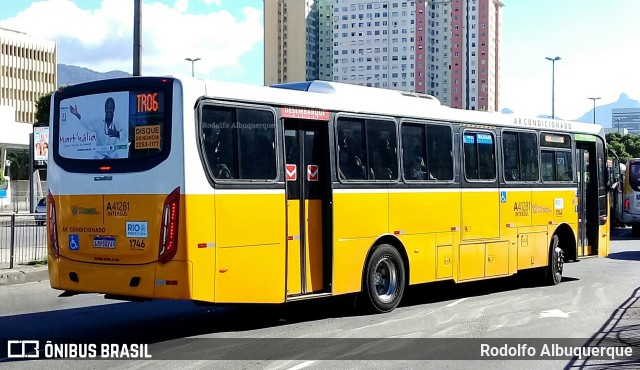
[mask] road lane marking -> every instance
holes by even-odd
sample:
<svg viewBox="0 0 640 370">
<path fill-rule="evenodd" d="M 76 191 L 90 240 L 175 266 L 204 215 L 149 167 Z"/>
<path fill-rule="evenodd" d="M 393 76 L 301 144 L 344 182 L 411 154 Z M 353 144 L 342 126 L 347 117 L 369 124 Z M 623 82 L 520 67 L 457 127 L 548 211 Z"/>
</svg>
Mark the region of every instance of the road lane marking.
<svg viewBox="0 0 640 370">
<path fill-rule="evenodd" d="M 552 317 L 563 318 L 568 318 L 569 314 L 559 309 L 554 309 L 550 310 L 546 310 L 541 312 L 539 317 L 542 318 Z"/>
<path fill-rule="evenodd" d="M 462 298 L 458 300 L 447 305 L 445 306 L 447 307 L 451 307 L 456 305 L 468 299 L 469 298 Z"/>
<path fill-rule="evenodd" d="M 298 370 L 309 366 L 315 363 L 317 361 L 306 361 L 304 362 L 299 364 L 295 366 L 288 369 L 286 370 Z"/>
<path fill-rule="evenodd" d="M 408 320 L 424 316 L 433 312 L 433 310 L 426 312 L 421 312 L 414 315 L 402 318 L 397 318 L 386 320 L 382 322 L 372 324 L 358 327 L 357 328 L 353 328 L 353 330 L 359 330 L 363 329 L 368 328 L 394 323 L 394 324 L 400 321 Z"/>
</svg>

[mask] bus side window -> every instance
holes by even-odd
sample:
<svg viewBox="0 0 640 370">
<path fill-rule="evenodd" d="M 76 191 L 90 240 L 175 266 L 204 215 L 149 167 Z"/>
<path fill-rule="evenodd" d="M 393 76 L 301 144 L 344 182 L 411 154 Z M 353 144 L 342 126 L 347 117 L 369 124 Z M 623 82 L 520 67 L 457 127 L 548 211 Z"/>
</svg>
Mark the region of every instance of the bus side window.
<svg viewBox="0 0 640 370">
<path fill-rule="evenodd" d="M 371 150 L 371 156 L 372 170 L 375 180 L 392 180 L 397 179 L 397 156 L 396 154 L 397 144 L 395 132 L 395 123 L 388 121 L 367 121 L 367 136 Z"/>
<path fill-rule="evenodd" d="M 210 173 L 217 179 L 260 180 L 276 180 L 275 132 L 275 120 L 273 112 L 259 109 L 235 108 L 206 105 L 202 109 L 202 141 L 203 149 Z"/>
<path fill-rule="evenodd" d="M 367 179 L 367 173 L 366 158 L 362 150 L 362 123 L 356 120 L 338 119 L 339 145 L 339 169 L 341 177 L 348 180 L 363 180 Z"/>
<path fill-rule="evenodd" d="M 519 169 L 518 146 L 517 142 L 518 138 L 518 133 L 511 133 L 503 132 L 503 157 L 504 165 L 505 181 L 520 181 L 519 174 L 520 170 Z"/>
<path fill-rule="evenodd" d="M 207 163 L 214 177 L 218 179 L 230 179 L 234 178 L 235 170 L 235 165 L 233 155 L 233 131 L 230 129 L 233 118 L 233 110 L 228 108 L 205 106 L 202 112 L 202 124 L 203 148 Z"/>
<path fill-rule="evenodd" d="M 541 155 L 541 161 L 542 167 L 541 165 L 542 181 L 556 181 L 554 169 L 554 152 L 542 150 Z"/>
<path fill-rule="evenodd" d="M 572 156 L 570 152 L 556 152 L 557 174 L 557 181 L 573 181 L 572 162 Z M 585 180 L 588 181 L 588 179 Z"/>
<path fill-rule="evenodd" d="M 427 165 L 429 172 L 429 180 L 453 180 L 453 159 L 452 132 L 450 126 L 438 125 L 427 125 L 427 140 L 428 138 L 427 153 L 428 161 Z"/>
<path fill-rule="evenodd" d="M 403 123 L 401 127 L 403 154 L 403 166 L 405 179 L 410 180 L 427 180 L 427 173 L 425 139 L 425 126 L 416 124 L 407 123 Z"/>
<path fill-rule="evenodd" d="M 239 162 L 241 179 L 264 180 L 275 180 L 276 176 L 275 133 L 275 125 L 274 116 L 271 111 L 252 109 L 242 109 L 238 108 L 236 114 L 238 123 L 236 132 L 239 137 L 239 145 L 236 156 Z"/>
</svg>

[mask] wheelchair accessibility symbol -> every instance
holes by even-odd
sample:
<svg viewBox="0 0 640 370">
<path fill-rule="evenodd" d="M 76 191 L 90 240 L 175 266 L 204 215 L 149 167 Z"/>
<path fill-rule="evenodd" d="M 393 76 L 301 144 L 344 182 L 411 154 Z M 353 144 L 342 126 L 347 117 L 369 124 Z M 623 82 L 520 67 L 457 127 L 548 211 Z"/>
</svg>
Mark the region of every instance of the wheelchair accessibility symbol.
<svg viewBox="0 0 640 370">
<path fill-rule="evenodd" d="M 75 251 L 79 250 L 79 235 L 77 234 L 70 234 L 69 237 L 69 250 Z"/>
<path fill-rule="evenodd" d="M 507 201 L 507 193 L 505 191 L 501 191 L 503 192 L 500 192 L 500 202 L 502 203 L 506 203 Z"/>
</svg>

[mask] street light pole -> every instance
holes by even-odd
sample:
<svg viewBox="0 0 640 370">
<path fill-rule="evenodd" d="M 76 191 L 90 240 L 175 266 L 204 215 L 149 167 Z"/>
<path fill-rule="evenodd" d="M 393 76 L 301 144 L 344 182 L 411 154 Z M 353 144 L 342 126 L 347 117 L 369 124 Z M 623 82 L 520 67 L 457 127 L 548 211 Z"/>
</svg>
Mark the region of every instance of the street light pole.
<svg viewBox="0 0 640 370">
<path fill-rule="evenodd" d="M 594 100 L 593 101 L 593 122 L 595 125 L 596 121 L 596 100 L 598 100 L 602 98 L 600 97 L 589 97 L 588 99 Z"/>
<path fill-rule="evenodd" d="M 134 24 L 133 47 L 133 76 L 140 76 L 141 74 L 141 14 L 142 0 L 134 0 Z"/>
<path fill-rule="evenodd" d="M 192 77 L 194 77 L 194 63 L 197 61 L 201 60 L 201 58 L 193 58 L 195 59 L 189 58 L 185 58 L 186 61 L 190 61 L 192 65 Z"/>
<path fill-rule="evenodd" d="M 555 81 L 554 83 L 555 77 L 555 61 L 561 60 L 561 58 L 557 56 L 553 58 L 547 57 L 544 58 L 552 62 L 552 115 L 551 119 L 555 119 L 554 99 L 555 91 Z"/>
<path fill-rule="evenodd" d="M 615 118 L 615 120 L 617 123 L 617 132 L 620 133 L 620 120 L 622 119 L 618 118 Z"/>
</svg>

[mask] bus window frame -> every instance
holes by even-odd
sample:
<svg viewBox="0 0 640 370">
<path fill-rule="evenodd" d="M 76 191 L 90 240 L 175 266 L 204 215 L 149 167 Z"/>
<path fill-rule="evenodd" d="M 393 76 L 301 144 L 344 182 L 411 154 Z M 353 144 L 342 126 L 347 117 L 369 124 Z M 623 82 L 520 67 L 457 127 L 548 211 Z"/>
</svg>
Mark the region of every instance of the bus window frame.
<svg viewBox="0 0 640 370">
<path fill-rule="evenodd" d="M 539 148 L 545 148 L 554 150 L 558 149 L 559 150 L 568 150 L 575 151 L 575 133 L 560 132 L 544 131 L 538 131 L 539 141 Z M 570 142 L 569 148 L 564 147 L 548 146 L 544 146 L 543 143 L 542 136 L 547 134 L 557 136 L 563 136 L 567 137 Z"/>
<path fill-rule="evenodd" d="M 232 102 L 214 99 L 216 98 L 201 97 L 196 101 L 195 110 L 195 131 L 197 147 L 200 157 L 201 164 L 206 177 L 209 181 L 210 185 L 264 185 L 283 184 L 280 155 L 284 153 L 283 150 L 281 154 L 280 135 L 280 117 L 274 107 L 270 105 Z M 211 173 L 210 169 L 203 146 L 204 136 L 200 134 L 203 132 L 202 123 L 202 109 L 204 105 L 209 105 L 218 106 L 226 108 L 239 108 L 269 111 L 273 114 L 274 132 L 274 152 L 276 159 L 275 163 L 276 175 L 275 179 L 266 180 L 246 179 L 218 179 Z"/>
<path fill-rule="evenodd" d="M 399 125 L 397 117 L 366 114 L 358 114 L 346 112 L 339 112 L 334 115 L 332 124 L 334 133 L 334 150 L 336 171 L 336 179 L 342 184 L 398 184 L 401 180 L 400 173 L 401 167 L 399 155 L 400 140 L 399 136 Z M 364 120 L 372 119 L 373 120 L 393 122 L 395 126 L 396 140 L 396 160 L 398 173 L 396 179 L 388 180 L 351 180 L 341 177 L 339 148 L 340 144 L 339 139 L 338 120 L 341 118 L 350 118 Z M 367 146 L 366 150 L 367 158 L 367 169 L 371 168 L 369 161 L 369 148 L 367 134 L 367 125 L 365 121 L 364 128 L 364 135 Z"/>
<path fill-rule="evenodd" d="M 572 161 L 572 180 L 562 181 L 558 180 L 548 181 L 544 180 L 541 175 L 541 182 L 548 184 L 577 184 L 576 175 L 576 170 L 575 165 L 576 167 L 575 157 L 573 156 L 574 150 L 554 148 L 545 147 L 545 150 L 552 152 L 554 152 L 554 160 L 558 160 L 555 156 L 555 152 L 568 152 Z M 554 173 L 557 169 L 557 167 L 554 167 Z M 542 146 L 540 150 L 542 153 Z"/>
<path fill-rule="evenodd" d="M 400 157 L 400 162 L 399 162 L 401 178 L 404 183 L 411 184 L 425 183 L 430 184 L 451 184 L 455 183 L 456 174 L 457 168 L 456 164 L 455 141 L 454 122 L 442 122 L 409 118 L 401 118 L 399 124 L 399 149 L 398 153 Z M 403 154 L 404 149 L 402 135 L 402 126 L 406 123 L 408 124 L 430 126 L 428 125 L 448 127 L 451 133 L 451 145 L 452 151 L 451 155 L 452 163 L 452 180 L 429 180 L 431 179 L 419 180 L 407 179 L 405 176 Z"/>
<path fill-rule="evenodd" d="M 501 174 L 503 178 L 505 184 L 538 184 L 542 182 L 541 169 L 541 155 L 540 136 L 540 131 L 532 130 L 520 129 L 507 127 L 500 130 L 500 141 L 501 147 L 500 154 L 502 161 L 501 166 Z M 507 180 L 505 171 L 504 158 L 504 133 L 533 133 L 536 138 L 537 151 L 538 163 L 538 170 L 537 172 L 538 176 L 537 180 L 526 181 L 518 180 L 519 181 Z"/>
<path fill-rule="evenodd" d="M 538 134 L 539 138 L 540 178 L 540 183 L 545 184 L 577 184 L 576 167 L 575 157 L 576 147 L 575 133 L 544 131 L 540 130 Z M 572 160 L 572 180 L 564 181 L 555 180 L 549 181 L 544 180 L 542 176 L 542 153 L 543 149 L 554 152 L 560 151 L 569 153 Z M 542 141 L 542 135 L 546 134 L 558 136 L 566 136 L 570 141 L 570 148 L 564 148 L 549 146 L 543 146 Z M 554 161 L 557 160 L 554 153 Z M 556 167 L 554 167 L 554 172 L 556 171 Z"/>
<path fill-rule="evenodd" d="M 180 105 L 184 104 L 184 99 L 182 85 L 179 80 L 172 78 L 146 77 L 132 78 L 119 78 L 103 80 L 98 83 L 92 82 L 60 88 L 54 92 L 52 104 L 53 113 L 49 123 L 52 145 L 50 149 L 55 164 L 67 172 L 81 174 L 104 174 L 137 173 L 153 169 L 168 159 L 171 154 L 175 115 L 183 113 Z M 121 92 L 150 91 L 155 89 L 164 91 L 165 119 L 163 130 L 162 151 L 158 154 L 143 158 L 126 158 L 94 160 L 67 158 L 60 155 L 59 151 L 60 119 L 60 104 L 62 100 L 84 96 L 100 94 Z M 111 168 L 107 173 L 99 169 L 106 167 Z M 178 105 L 175 100 L 179 100 Z M 176 118 L 181 120 L 181 116 Z"/>
<path fill-rule="evenodd" d="M 494 184 L 498 182 L 498 161 L 496 152 L 498 148 L 497 141 L 497 129 L 490 130 L 481 128 L 471 127 L 465 127 L 463 126 L 461 130 L 460 145 L 460 149 L 462 156 L 461 167 L 461 171 L 464 176 L 464 180 L 468 183 L 479 183 Z M 494 152 L 493 151 L 494 161 L 494 172 L 495 176 L 492 180 L 486 179 L 468 179 L 466 175 L 466 156 L 464 146 L 464 134 L 469 131 L 475 133 L 487 133 L 492 135 Z"/>
</svg>

